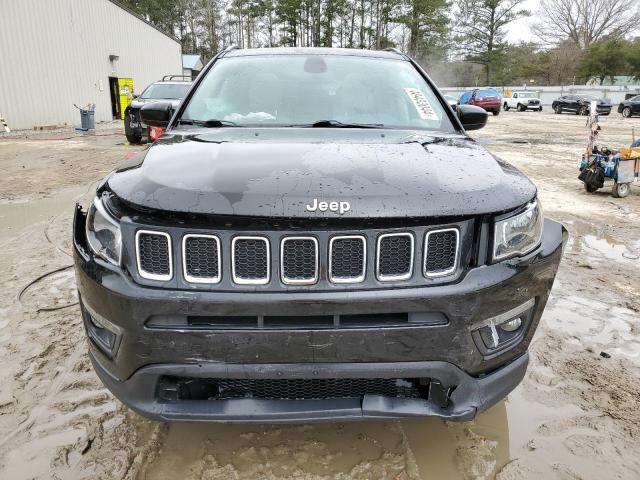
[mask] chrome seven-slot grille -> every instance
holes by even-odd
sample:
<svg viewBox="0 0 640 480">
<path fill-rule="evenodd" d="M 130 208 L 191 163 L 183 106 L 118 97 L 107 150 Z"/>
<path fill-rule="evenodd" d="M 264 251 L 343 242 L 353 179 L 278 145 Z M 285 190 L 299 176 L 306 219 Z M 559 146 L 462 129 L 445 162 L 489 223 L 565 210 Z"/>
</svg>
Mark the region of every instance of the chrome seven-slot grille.
<svg viewBox="0 0 640 480">
<path fill-rule="evenodd" d="M 186 282 L 215 284 L 220 282 L 222 277 L 223 252 L 228 251 L 230 255 L 231 275 L 233 283 L 244 285 L 266 285 L 272 280 L 272 250 L 278 255 L 278 275 L 281 282 L 288 285 L 312 285 L 318 282 L 322 273 L 326 271 L 327 281 L 336 284 L 357 284 L 365 281 L 369 271 L 381 282 L 390 282 L 410 279 L 414 273 L 416 233 L 411 232 L 392 232 L 378 235 L 374 242 L 359 234 L 334 235 L 327 239 L 327 267 L 322 269 L 319 240 L 313 235 L 285 235 L 278 241 L 262 235 L 239 235 L 231 238 L 228 247 L 224 246 L 220 236 L 213 234 L 185 234 L 181 240 L 182 275 Z M 144 279 L 166 281 L 173 279 L 171 238 L 167 233 L 150 230 L 138 230 L 135 243 L 138 273 Z M 453 274 L 458 266 L 460 235 L 458 228 L 431 229 L 424 234 L 421 264 L 422 274 L 426 277 L 439 277 Z M 367 265 L 369 241 L 374 249 L 374 265 Z M 270 244 L 276 241 L 280 244 L 276 247 Z"/>
</svg>

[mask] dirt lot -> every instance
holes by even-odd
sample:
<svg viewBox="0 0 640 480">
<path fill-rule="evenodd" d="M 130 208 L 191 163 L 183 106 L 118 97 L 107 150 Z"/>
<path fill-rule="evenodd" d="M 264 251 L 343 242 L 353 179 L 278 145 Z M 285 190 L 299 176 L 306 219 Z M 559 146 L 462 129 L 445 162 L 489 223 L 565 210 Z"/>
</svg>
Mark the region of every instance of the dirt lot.
<svg viewBox="0 0 640 480">
<path fill-rule="evenodd" d="M 532 346 L 532 363 L 524 383 L 507 399 L 468 424 L 452 424 L 433 419 L 414 419 L 406 421 L 278 426 L 165 425 L 149 422 L 128 411 L 104 389 L 90 367 L 78 311 L 70 253 L 70 229 L 74 199 L 86 193 L 102 175 L 141 147 L 130 147 L 115 126 L 100 129 L 100 136 L 76 136 L 68 131 L 43 135 L 0 137 L 0 413 L 0 477 L 14 480 L 35 478 L 196 479 L 501 479 L 543 478 L 574 479 L 640 479 L 640 183 L 625 200 L 612 198 L 609 189 L 587 195 L 577 179 L 576 163 L 586 137 L 583 117 L 533 112 L 504 112 L 476 135 L 495 154 L 523 169 L 537 184 L 547 215 L 565 223 L 571 234 L 552 296 Z M 629 145 L 633 123 L 640 131 L 640 120 L 624 120 L 616 114 L 603 120 L 603 142 L 613 147 Z"/>
</svg>

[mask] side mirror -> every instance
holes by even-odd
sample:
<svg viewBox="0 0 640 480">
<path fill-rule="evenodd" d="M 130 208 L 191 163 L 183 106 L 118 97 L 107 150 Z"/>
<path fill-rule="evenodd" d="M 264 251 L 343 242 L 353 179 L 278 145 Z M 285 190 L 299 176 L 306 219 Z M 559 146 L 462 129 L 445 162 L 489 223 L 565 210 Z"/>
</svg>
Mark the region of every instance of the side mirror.
<svg viewBox="0 0 640 480">
<path fill-rule="evenodd" d="M 488 114 L 483 108 L 471 105 L 458 105 L 457 110 L 457 115 L 465 130 L 477 130 L 482 128 L 487 124 Z"/>
<path fill-rule="evenodd" d="M 142 106 L 140 112 L 142 122 L 149 126 L 166 128 L 173 114 L 173 105 L 169 102 L 154 102 Z"/>
<path fill-rule="evenodd" d="M 140 96 L 137 94 L 132 94 L 132 98 L 134 99 L 136 99 Z"/>
</svg>

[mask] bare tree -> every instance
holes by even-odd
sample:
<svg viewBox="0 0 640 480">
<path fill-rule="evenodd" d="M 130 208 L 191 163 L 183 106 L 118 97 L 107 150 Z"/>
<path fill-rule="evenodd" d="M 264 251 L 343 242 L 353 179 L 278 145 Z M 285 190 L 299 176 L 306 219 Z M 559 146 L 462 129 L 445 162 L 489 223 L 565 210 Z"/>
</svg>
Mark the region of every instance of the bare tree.
<svg viewBox="0 0 640 480">
<path fill-rule="evenodd" d="M 594 42 L 606 37 L 615 39 L 622 37 L 631 31 L 637 29 L 640 24 L 640 2 L 636 0 L 541 0 L 540 15 L 543 19 L 534 26 L 534 31 L 541 40 L 548 44 L 556 44 L 565 40 L 570 40 L 577 46 L 582 49 L 586 48 Z"/>
</svg>

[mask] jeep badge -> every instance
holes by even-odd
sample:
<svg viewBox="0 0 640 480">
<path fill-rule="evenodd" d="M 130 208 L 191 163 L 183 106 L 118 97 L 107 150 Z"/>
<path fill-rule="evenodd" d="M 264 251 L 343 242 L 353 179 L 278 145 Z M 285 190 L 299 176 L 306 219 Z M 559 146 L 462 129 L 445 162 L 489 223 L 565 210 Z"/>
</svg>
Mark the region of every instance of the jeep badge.
<svg viewBox="0 0 640 480">
<path fill-rule="evenodd" d="M 312 203 L 306 205 L 306 209 L 311 212 L 319 211 L 324 212 L 328 210 L 333 212 L 337 212 L 342 215 L 350 210 L 350 203 L 346 201 L 329 201 L 331 202 L 321 201 L 319 202 L 317 198 L 314 198 Z"/>
</svg>

